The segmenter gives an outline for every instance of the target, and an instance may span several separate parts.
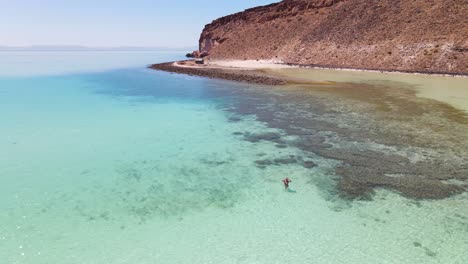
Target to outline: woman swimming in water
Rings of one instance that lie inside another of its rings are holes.
[[[285,189],[288,189],[289,187],[289,183],[292,182],[287,176],[286,178],[282,180],[283,183],[285,187]]]

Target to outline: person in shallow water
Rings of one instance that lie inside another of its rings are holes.
[[[285,187],[285,189],[288,189],[289,187],[289,183],[292,182],[287,176],[286,178],[282,180],[283,183]]]

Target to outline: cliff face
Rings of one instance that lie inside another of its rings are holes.
[[[218,19],[205,26],[200,38],[200,51],[210,51],[210,59],[277,59],[286,63],[332,67],[447,73],[468,74],[468,0],[285,0],[278,3],[250,9]]]

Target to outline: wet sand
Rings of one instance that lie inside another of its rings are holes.
[[[442,199],[468,190],[468,119],[464,110],[463,94],[459,97],[461,104],[452,103],[450,94],[460,90],[467,79],[462,77],[452,78],[437,76],[414,75],[290,68],[230,68],[218,65],[202,68],[203,72],[174,69],[178,67],[171,64],[169,71],[260,84],[268,84],[231,92],[246,99],[226,110],[239,115],[254,115],[269,126],[283,130],[287,136],[297,138],[291,142],[278,135],[251,135],[240,132],[247,140],[265,140],[275,142],[278,146],[293,145],[313,155],[318,155],[340,162],[335,171],[336,178],[330,179],[330,192],[338,191],[341,197],[355,199],[371,199],[376,189],[383,188],[393,190],[407,197],[417,199]],[[436,87],[435,82],[452,92],[445,93],[431,92]],[[263,167],[276,162],[259,160],[258,164]],[[260,79],[252,80],[252,76],[269,78],[265,82]],[[227,73],[238,77],[222,78]],[[280,81],[270,82],[270,77]]]

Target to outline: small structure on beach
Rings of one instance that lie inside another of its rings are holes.
[[[204,64],[205,61],[204,58],[195,58],[194,60],[196,64]]]

